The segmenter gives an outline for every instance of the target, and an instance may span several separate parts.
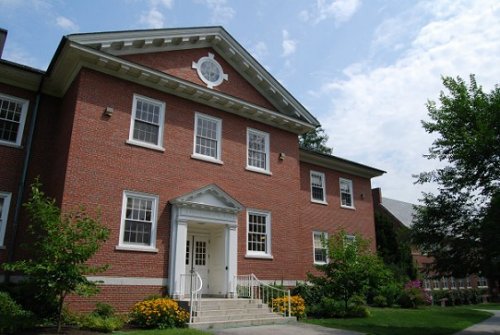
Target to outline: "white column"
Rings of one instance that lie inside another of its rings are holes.
[[[173,298],[179,298],[181,294],[181,274],[184,274],[185,270],[186,249],[187,231],[187,221],[179,221],[172,223],[177,225],[177,230],[175,238],[176,239],[170,242],[173,243],[175,251],[174,255],[171,255],[171,261],[173,262],[172,275],[174,282],[174,286],[173,290],[171,288],[171,292],[173,291]]]
[[[235,282],[234,284],[235,275],[237,275],[237,253],[238,235],[237,226],[226,226],[226,237],[227,245],[226,243],[227,263],[228,268],[227,275],[227,280],[228,288],[227,286],[228,297],[234,297],[236,292],[235,291]]]

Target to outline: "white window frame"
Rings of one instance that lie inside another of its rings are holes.
[[[165,103],[161,101],[150,98],[136,94],[134,94],[133,97],[130,128],[129,131],[129,138],[126,143],[161,151],[165,150],[163,146],[164,131],[165,115]],[[141,100],[147,103],[152,104],[158,105],[160,109],[159,121],[158,138],[158,143],[154,144],[136,139],[134,139],[134,131],[136,119],[136,108],[138,100]]]
[[[311,202],[323,204],[327,204],[326,197],[326,180],[325,173],[317,171],[311,170],[310,173],[310,178],[311,198]],[[313,175],[315,175],[321,178],[322,185],[321,186],[323,193],[323,199],[320,200],[313,197]]]
[[[157,226],[159,197],[155,195],[132,191],[127,190],[123,192],[122,203],[122,208],[120,230],[119,243],[116,249],[121,250],[146,251],[149,252],[157,252],[156,243]],[[124,242],[124,236],[126,216],[127,205],[127,201],[129,197],[137,198],[152,201],[152,215],[151,219],[152,223],[151,230],[151,238],[150,245],[148,246],[131,243]]]
[[[270,137],[269,133],[258,130],[251,128],[247,128],[247,145],[246,166],[246,170],[267,174],[271,174],[270,167]],[[260,136],[264,136],[265,140],[266,167],[264,169],[259,167],[249,165],[249,157],[250,149],[249,142],[251,132]]]
[[[214,163],[223,164],[221,157],[221,145],[222,137],[221,139],[222,129],[222,120],[218,118],[201,113],[195,112],[194,128],[193,151],[192,158],[199,159],[207,161]],[[198,122],[199,118],[208,120],[216,123],[217,130],[216,128],[217,153],[216,157],[201,154],[196,152],[196,143],[198,127]]]
[[[7,100],[22,105],[20,121],[19,122],[19,126],[16,138],[16,141],[9,141],[0,139],[0,144],[8,146],[20,147],[22,142],[23,135],[29,106],[29,100],[23,99],[5,94],[0,93],[0,99]]]
[[[0,198],[3,199],[3,203],[2,210],[0,214],[0,247],[4,247],[4,238],[5,236],[8,217],[12,193],[6,192],[0,192]]]
[[[318,234],[322,238],[323,238],[322,242],[327,243],[328,239],[328,233],[320,231],[313,231],[313,263],[319,265],[323,265],[328,263],[328,250],[327,245],[324,246],[320,249],[324,249],[326,253],[326,260],[324,261],[317,261],[316,258],[316,243],[315,238]]]
[[[272,253],[271,247],[272,245],[271,241],[272,237],[271,228],[272,227],[271,222],[271,212],[267,211],[260,210],[254,209],[247,209],[246,224],[246,258],[262,258],[271,259],[273,258]],[[249,250],[248,246],[249,238],[248,239],[249,234],[250,216],[252,214],[257,215],[261,215],[266,217],[266,252],[260,251]]]
[[[480,277],[478,277],[477,286],[479,288],[487,288],[488,286],[488,281],[486,277],[482,276]]]
[[[339,178],[339,188],[340,200],[340,204],[342,208],[355,209],[354,198],[354,193],[353,184],[352,180],[344,178]],[[342,193],[342,183],[348,183],[350,188],[350,190],[351,206],[345,205],[343,204]]]

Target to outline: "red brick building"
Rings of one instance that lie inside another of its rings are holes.
[[[111,32],[69,35],[63,38],[46,72],[0,59],[0,262],[10,261],[23,256],[19,246],[25,239],[26,217],[20,205],[27,198],[27,187],[38,174],[47,194],[55,198],[65,212],[81,204],[89,208],[100,208],[103,222],[111,231],[110,238],[91,262],[110,265],[109,270],[92,279],[102,280],[101,294],[93,300],[105,300],[123,308],[146,296],[166,289],[173,297],[182,294],[182,275],[193,266],[203,278],[205,295],[233,295],[234,275],[254,273],[260,279],[293,285],[325,258],[320,242],[322,234],[331,234],[341,229],[353,234],[360,233],[375,243],[371,178],[381,175],[383,171],[337,157],[299,149],[298,135],[320,126],[318,121],[236,41],[221,27]]]

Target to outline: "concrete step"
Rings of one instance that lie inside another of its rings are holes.
[[[247,308],[241,309],[218,310],[204,310],[196,311],[196,316],[211,316],[232,315],[240,315],[258,313],[272,313],[272,309],[265,307],[256,307],[252,306]]]
[[[226,321],[204,322],[190,324],[189,327],[201,330],[216,329],[230,328],[243,327],[263,325],[284,324],[297,322],[296,317],[285,318],[284,316],[279,318],[275,318],[253,319],[244,320]]]
[[[200,310],[221,310],[234,309],[255,308],[264,306],[268,307],[260,300],[256,299],[204,299],[199,302]],[[194,305],[197,306],[197,304]]]
[[[274,313],[253,313],[251,314],[242,314],[230,315],[208,316],[197,316],[193,318],[193,322],[196,323],[211,322],[228,321],[250,320],[255,319],[280,319],[284,317]]]

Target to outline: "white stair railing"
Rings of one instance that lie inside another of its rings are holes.
[[[201,294],[203,285],[203,281],[201,277],[198,272],[192,270],[192,273],[186,274],[181,274],[181,295],[183,299],[189,298],[189,304],[190,308],[189,315],[189,323],[192,324],[193,323],[194,311],[199,312],[201,308]]]
[[[281,313],[286,317],[291,317],[291,299],[290,290],[285,290],[274,287],[261,281],[253,273],[249,275],[235,275],[234,286],[235,298],[260,299],[264,303],[271,307],[273,311]],[[274,299],[282,297],[281,301]]]

